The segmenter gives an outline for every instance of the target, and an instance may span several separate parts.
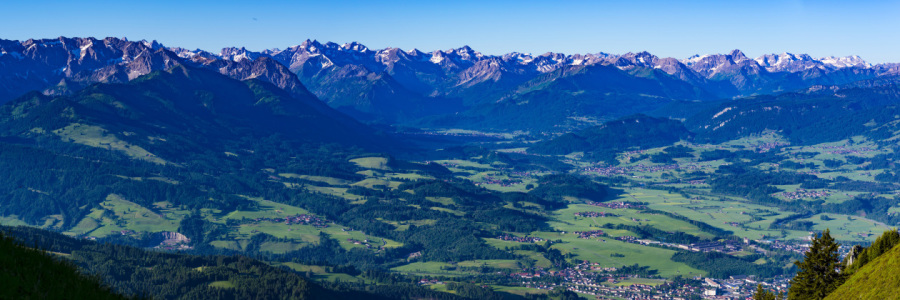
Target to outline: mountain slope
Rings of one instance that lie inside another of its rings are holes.
[[[236,256],[199,256],[143,250],[137,248],[79,240],[56,233],[22,227],[0,227],[3,232],[19,241],[60,253],[73,263],[59,261],[35,250],[10,245],[14,239],[6,238],[0,241],[0,247],[6,250],[0,260],[2,267],[12,266],[14,273],[2,272],[0,278],[10,275],[21,275],[24,282],[36,283],[38,287],[46,288],[34,292],[30,298],[51,299],[126,299],[100,288],[99,279],[123,294],[147,294],[155,299],[267,299],[287,297],[291,299],[385,299],[376,295],[363,292],[346,291],[340,292],[325,288],[293,272],[276,268],[254,259]],[[4,287],[0,295],[8,295],[3,299],[20,299],[32,286],[24,286],[17,291]],[[95,280],[80,276],[76,265],[87,273],[96,275]],[[5,283],[18,283],[15,277]],[[33,266],[28,270],[17,269],[25,266]],[[17,259],[19,263],[12,263],[10,259]],[[44,280],[34,280],[39,277]]]
[[[636,115],[605,123],[601,126],[590,127],[575,133],[568,133],[552,140],[540,142],[529,148],[530,152],[561,155],[573,152],[617,152],[634,148],[643,149],[668,145],[683,139],[689,139],[693,135],[679,121],[662,118],[655,118],[643,115]]]
[[[450,115],[423,122],[424,126],[445,127],[457,127],[475,129],[484,128],[492,130],[525,130],[548,131],[558,130],[560,126],[582,127],[595,124],[600,121],[653,110],[676,100],[707,100],[714,99],[713,95],[680,80],[659,70],[636,67],[627,71],[611,66],[596,65],[563,68],[537,77],[516,87],[497,101],[477,106],[457,115]]]
[[[817,85],[840,85],[899,73],[895,64],[869,65],[857,57],[814,58],[801,54],[771,54],[752,59],[737,50],[724,54],[697,56],[686,59],[660,58],[646,52],[617,55],[603,53],[566,55],[562,53],[485,55],[467,46],[430,52],[392,48],[373,50],[358,43],[339,44],[308,41],[287,49],[256,52],[241,48],[227,48],[216,54],[204,51],[162,47],[159,43],[111,38],[61,38],[20,41],[0,40],[0,104],[34,90],[49,95],[67,95],[96,83],[124,83],[144,75],[182,65],[208,69],[239,80],[253,79],[273,84],[294,96],[304,98],[311,92],[334,108],[368,122],[435,127],[461,127],[477,129],[558,131],[637,113],[647,113],[672,101],[728,98],[802,90]],[[610,70],[601,67],[620,70],[627,78],[609,81]],[[550,107],[551,118],[533,118]],[[496,119],[496,125],[480,121],[487,118]],[[572,69],[585,73],[574,78]],[[547,97],[553,105],[539,104]],[[559,102],[572,109],[557,108]]]
[[[308,41],[284,50],[275,49],[257,52],[227,47],[217,56],[208,53],[186,52],[178,55],[198,61],[212,57],[239,62],[271,58],[288,67],[316,95],[332,106],[364,120],[432,127],[459,127],[490,130],[548,130],[582,125],[574,119],[603,120],[640,112],[645,113],[673,100],[706,100],[791,91],[817,85],[838,85],[892,74],[897,70],[885,65],[871,66],[857,57],[813,59],[807,55],[773,54],[751,59],[738,50],[727,53],[692,57],[684,60],[657,57],[646,52],[615,55],[603,53],[580,55],[549,53],[538,55],[511,53],[499,56],[485,55],[467,46],[427,53],[416,50],[405,51],[395,48],[374,50],[358,43],[339,44]],[[572,70],[602,70],[603,65],[626,73],[631,82],[623,86],[620,81],[601,76],[582,76],[581,88],[570,91]],[[559,109],[552,105],[523,105],[549,97],[574,109]],[[547,108],[553,109],[550,120],[532,117]],[[482,119],[498,119],[497,124],[485,124]],[[547,124],[530,125],[534,121],[541,121]],[[614,102],[621,105],[607,105],[602,102]],[[642,95],[639,90],[652,91]]]
[[[850,277],[836,290],[827,296],[825,299],[897,299],[900,285],[900,276],[895,272],[900,266],[900,247],[896,246],[888,252],[881,255],[858,270]]]
[[[95,278],[88,277],[79,272],[75,266],[54,256],[49,253],[24,247],[14,240],[0,233],[0,262],[0,282],[3,282],[3,287],[0,291],[0,298],[7,299],[129,299],[111,291]]]
[[[64,135],[60,130],[76,124],[100,127],[126,141],[132,141],[140,146],[165,152],[167,147],[177,142],[180,148],[208,146],[238,139],[257,138],[277,133],[297,142],[330,142],[374,148],[382,144],[370,129],[349,119],[337,120],[319,112],[316,99],[310,96],[304,99],[294,98],[284,91],[265,82],[254,80],[240,82],[212,72],[183,66],[179,66],[163,72],[156,72],[123,85],[95,85],[71,96],[55,98],[35,95],[12,102],[0,109],[0,121],[5,135],[33,134],[27,131],[39,126],[43,131]],[[171,142],[154,142],[151,137],[163,135]]]
[[[112,38],[100,40],[92,38],[69,38],[62,37],[55,39],[19,41],[0,40],[0,104],[30,91],[36,90],[51,94],[65,94],[96,82],[121,83],[149,73],[154,70],[166,69],[178,64],[179,58],[155,42],[133,42]]]
[[[688,118],[685,123],[688,128],[698,134],[698,139],[709,141],[722,141],[760,133],[767,130],[779,131],[794,143],[818,143],[839,140],[858,135],[864,135],[877,140],[889,138],[897,131],[900,97],[900,88],[894,83],[881,84],[860,82],[846,88],[834,87],[817,87],[803,92],[745,98],[726,102]],[[868,85],[872,87],[855,87]]]
[[[359,176],[346,156],[364,151],[383,151],[392,148],[395,142],[346,117],[334,118],[329,115],[340,115],[314,98],[299,99],[268,83],[255,80],[241,82],[211,71],[179,66],[166,71],[153,73],[124,84],[97,84],[69,96],[52,97],[34,93],[0,106],[0,166],[10,174],[0,178],[0,193],[5,199],[0,215],[15,216],[26,223],[64,230],[74,227],[112,194],[119,195],[141,206],[153,208],[155,202],[166,201],[189,208],[215,208],[225,210],[249,205],[253,202],[234,195],[288,193],[283,184],[271,181],[265,169],[277,169],[289,173],[352,178]],[[143,177],[167,178],[163,181],[131,180]]]

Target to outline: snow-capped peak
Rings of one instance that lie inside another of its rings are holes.
[[[252,61],[259,58],[260,54],[258,53],[246,50],[244,47],[238,48],[232,47],[230,48],[223,48],[219,55],[222,59],[231,60],[237,62],[244,60],[248,60]]]
[[[153,50],[157,50],[164,47],[163,46],[163,45],[154,40],[148,42],[147,40],[142,40],[141,42],[147,47],[151,48]]]
[[[872,66],[871,64],[866,62],[860,56],[852,55],[854,56],[837,57],[833,56],[825,57],[819,59],[823,64],[835,67],[835,68],[856,67],[863,67],[867,68]]]
[[[347,43],[341,46],[341,48],[345,50],[349,50],[359,52],[368,52],[369,50],[367,47],[359,43],[354,41],[355,42]]]

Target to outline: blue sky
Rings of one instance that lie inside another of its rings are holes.
[[[133,40],[154,39],[166,45],[217,51],[226,46],[244,46],[252,50],[289,47],[308,39],[341,43],[357,41],[375,49],[387,47],[416,48],[425,51],[454,48],[466,45],[487,54],[500,54],[515,51],[538,54],[550,51],[570,54],[603,52],[619,54],[646,50],[658,56],[684,58],[694,54],[723,53],[739,48],[752,57],[770,53],[807,53],[815,57],[858,55],[873,63],[900,62],[900,1],[769,1],[465,1],[226,1],[161,1],[16,1],[4,3],[0,16],[0,38],[21,40],[62,36],[127,37]]]

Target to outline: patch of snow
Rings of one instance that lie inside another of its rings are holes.
[[[80,47],[80,50],[77,51],[80,53],[73,53],[80,56],[78,58],[83,59],[86,54],[86,50],[91,47],[93,46],[93,42],[90,42]],[[73,52],[75,51],[74,49]]]
[[[735,107],[726,107],[726,108],[716,114],[712,117],[712,119],[716,119],[717,118],[723,114],[733,109]]]
[[[703,56],[697,55],[695,55],[683,60],[680,61],[684,64],[690,66],[697,63],[710,56],[711,55],[701,55]]]
[[[21,53],[16,52],[12,52],[0,51],[0,57],[4,56],[5,55],[9,55],[19,60],[21,60],[25,58]]]

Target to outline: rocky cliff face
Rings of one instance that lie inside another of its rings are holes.
[[[192,241],[182,234],[177,232],[161,232],[157,234],[162,240],[159,244],[169,245],[184,244],[188,244]]]
[[[154,71],[164,70],[183,64],[208,68],[240,80],[257,79],[269,82],[296,95],[309,96],[309,92],[289,69],[275,60],[241,49],[227,49],[218,55],[198,50],[192,51],[180,48],[169,49],[154,41],[131,41],[115,38],[96,39],[92,38],[69,38],[62,37],[55,39],[18,41],[0,40],[0,104],[28,92],[36,90],[48,95],[68,94],[94,83],[124,83]]]
[[[834,86],[900,74],[898,64],[870,65],[857,56],[816,58],[803,54],[770,54],[753,59],[738,50],[725,54],[695,56],[687,59],[661,58],[647,52],[629,53],[618,55],[604,53],[567,55],[558,53],[535,55],[515,52],[502,55],[485,55],[467,46],[429,52],[391,48],[374,50],[358,43],[339,44],[310,41],[283,50],[275,49],[257,52],[241,48],[226,48],[217,53],[179,48],[166,48],[158,43],[111,38],[61,38],[55,39],[16,41],[0,40],[0,104],[34,89],[49,95],[67,94],[98,82],[122,83],[154,71],[165,70],[181,64],[213,70],[239,80],[255,79],[271,83],[299,98],[307,98],[312,94],[326,103],[358,118],[376,121],[421,124],[420,120],[437,118],[456,119],[451,115],[468,113],[471,118],[486,118],[473,110],[504,112],[549,109],[533,102],[542,99],[563,99],[571,107],[597,106],[609,101],[616,101],[618,106],[639,106],[635,101],[650,105],[643,108],[652,109],[673,100],[706,100],[795,91],[818,86]],[[592,110],[571,112],[561,118],[602,118],[618,116],[598,115]],[[510,98],[529,99],[514,102],[517,106],[510,106]],[[598,67],[612,67],[624,73],[618,73]],[[440,126],[457,126],[450,120]],[[561,105],[556,101],[544,101],[551,105]],[[643,99],[650,94],[657,100]],[[660,93],[637,93],[655,90]]]
[[[114,38],[100,40],[92,38],[60,38],[56,39],[30,40],[22,42],[8,41],[0,42],[0,103],[32,90],[42,91],[46,94],[64,94],[96,82],[118,83],[127,81],[156,70],[165,69],[178,64],[179,59],[156,42],[131,42]]]

